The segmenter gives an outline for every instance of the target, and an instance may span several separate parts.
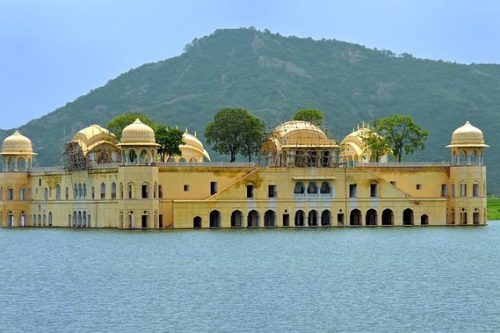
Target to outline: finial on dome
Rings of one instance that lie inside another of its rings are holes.
[[[470,121],[466,121],[465,125],[471,125]]]
[[[136,118],[135,122],[134,120],[134,124],[142,124],[142,122],[139,118]]]
[[[198,132],[194,131],[194,137],[197,137],[197,133]]]
[[[187,126],[185,129],[185,132],[187,135],[188,131]]]

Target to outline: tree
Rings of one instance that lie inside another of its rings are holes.
[[[294,115],[293,120],[298,120],[307,121],[312,123],[316,125],[321,125],[323,120],[323,114],[320,110],[314,109],[302,109],[297,111]]]
[[[262,120],[248,113],[247,125],[246,129],[241,135],[241,147],[239,151],[241,154],[248,157],[248,162],[252,162],[251,161],[252,156],[258,152],[262,146],[264,139],[265,124]]]
[[[423,129],[414,122],[411,116],[407,115],[394,115],[389,117],[379,119],[375,123],[375,130],[386,142],[392,153],[399,162],[401,162],[403,153],[407,155],[412,154],[417,150],[424,150],[424,143],[429,133],[427,130]]]
[[[264,126],[261,120],[250,114],[245,109],[239,108],[223,108],[214,116],[214,120],[208,124],[205,130],[205,136],[209,144],[211,144],[214,150],[222,154],[230,154],[230,162],[235,162],[237,153],[241,153],[249,157],[250,161],[253,153],[256,152],[256,147],[262,143],[264,134]]]
[[[115,117],[108,122],[107,128],[113,133],[114,133],[118,140],[120,140],[123,129],[127,126],[131,124],[137,119],[156,130],[158,126],[156,122],[150,119],[149,117],[142,113],[134,112],[129,112],[122,114]]]
[[[162,125],[157,128],[155,132],[156,143],[160,145],[157,149],[157,151],[160,156],[162,162],[166,156],[168,156],[167,163],[171,157],[177,155],[181,155],[182,153],[179,147],[182,144],[184,144],[183,137],[183,133],[181,130]]]
[[[362,131],[360,136],[361,140],[365,143],[370,150],[371,154],[370,159],[374,160],[379,163],[380,158],[384,155],[389,151],[390,151],[390,147],[386,139],[378,134],[372,128],[367,128]]]

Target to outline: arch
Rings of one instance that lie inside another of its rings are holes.
[[[242,211],[236,210],[232,212],[231,217],[231,227],[242,227],[243,221]]]
[[[128,155],[129,162],[135,164],[133,163],[137,163],[137,154],[135,150],[134,149],[130,149]]]
[[[22,211],[20,217],[19,222],[19,226],[24,227],[26,226],[26,215],[24,211]]]
[[[132,199],[134,198],[135,184],[133,182],[129,182],[131,183],[128,183],[127,187],[128,191],[128,199]]]
[[[40,214],[38,214],[38,226],[42,226],[42,215]]]
[[[131,229],[135,228],[135,216],[133,211],[131,211],[128,213],[129,227]]]
[[[195,157],[191,157],[189,160],[189,163],[197,163],[197,159]]]
[[[185,158],[181,157],[180,159],[179,157],[178,163],[183,164],[185,164],[187,162]]]
[[[140,153],[139,162],[142,164],[144,164],[148,162],[148,154],[147,150],[143,149],[143,151],[142,149]]]
[[[374,209],[369,209],[366,214],[366,222],[365,220],[366,225],[376,226],[378,223],[378,218],[377,211]]]
[[[81,211],[78,211],[77,218],[77,222],[78,220],[77,225],[78,227],[82,227],[83,226],[82,213]]]
[[[295,185],[294,189],[294,193],[297,194],[304,194],[305,192],[304,184],[301,182],[297,182]]]
[[[101,182],[100,189],[100,197],[101,199],[105,199],[106,197],[106,186],[104,182],[102,184]]]
[[[87,215],[86,211],[84,211],[82,217],[82,226],[84,227],[88,227],[87,220]]]
[[[317,194],[318,190],[317,185],[315,182],[309,182],[307,189],[307,193],[310,194]]]
[[[193,219],[193,228],[197,229],[198,228],[202,228],[202,220],[200,216],[195,216]]]
[[[350,225],[354,225],[357,226],[361,225],[362,221],[361,215],[361,211],[358,209],[353,209],[350,214]]]
[[[9,211],[8,214],[8,226],[10,227],[14,227],[15,225],[14,215],[12,211]]]
[[[479,225],[481,222],[479,209],[477,208],[476,207],[473,213],[473,224],[475,225]]]
[[[16,161],[14,157],[9,157],[7,161],[7,171],[16,171]]]
[[[22,171],[27,170],[27,163],[25,158],[20,156],[17,162],[17,170],[18,170]]]
[[[276,214],[275,213],[273,210],[268,210],[265,212],[264,219],[264,226],[267,227],[275,227]]]
[[[428,225],[429,223],[429,219],[427,214],[423,214],[421,217],[420,221],[421,223],[419,224],[424,225]]]
[[[149,183],[147,182],[143,182],[141,186],[141,198],[144,199],[148,199],[149,197],[149,191],[150,193],[149,187]]]
[[[331,186],[329,182],[324,181],[324,182],[321,183],[320,192],[320,194],[330,194],[331,192]]]
[[[403,225],[413,225],[414,223],[413,217],[413,213],[412,209],[408,208],[403,211]]]
[[[49,212],[48,217],[48,226],[52,226],[53,222],[53,217],[52,212]]]
[[[43,217],[43,224],[41,225],[46,226],[47,222],[47,216],[44,212]]]
[[[310,210],[308,214],[308,226],[318,226],[318,214],[316,210]]]
[[[327,226],[331,225],[331,214],[330,210],[326,209],[321,213],[321,226]]]
[[[75,227],[77,226],[77,213],[75,210],[73,213],[72,226]]]
[[[254,227],[259,227],[259,214],[256,210],[252,210],[248,213],[247,220],[247,225],[249,228]]]
[[[83,198],[83,188],[82,184],[78,184],[78,196],[79,200],[81,198]]]
[[[221,223],[221,216],[219,211],[218,210],[214,210],[210,212],[209,219],[209,224],[210,228],[219,228]]]
[[[305,214],[303,210],[298,210],[297,212],[296,210],[294,221],[295,226],[304,226]]]
[[[112,182],[111,187],[111,197],[112,199],[116,199],[117,197],[117,187],[115,182]]]
[[[61,188],[60,184],[57,184],[56,187],[56,200],[59,200],[57,201],[61,200]]]
[[[153,192],[153,198],[155,199],[157,198],[157,194],[158,186],[156,182],[154,183]]]
[[[394,215],[392,210],[390,209],[384,209],[382,213],[382,225],[393,225],[394,223]]]
[[[124,223],[124,216],[123,212],[120,212],[120,214],[119,227],[123,229]]]

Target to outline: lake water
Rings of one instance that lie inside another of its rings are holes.
[[[487,227],[449,227],[243,230],[149,231],[76,230],[50,229],[0,229],[0,332],[130,332],[145,331],[240,332],[381,331],[404,332],[446,331],[461,332],[500,332],[500,222],[491,222]]]

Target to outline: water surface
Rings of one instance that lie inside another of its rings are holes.
[[[39,229],[0,229],[0,332],[94,332],[181,331],[204,332],[375,331],[410,332],[441,331],[465,332],[500,331],[500,222],[492,222],[487,227],[455,227],[314,229],[155,231],[138,231]]]

